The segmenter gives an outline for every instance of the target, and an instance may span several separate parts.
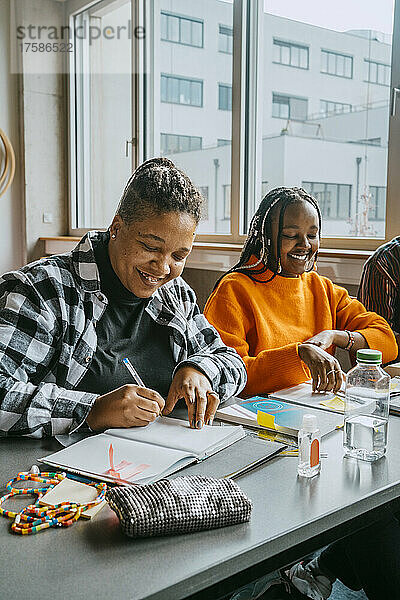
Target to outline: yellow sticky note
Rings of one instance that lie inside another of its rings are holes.
[[[332,399],[321,401],[320,400],[320,404],[327,407],[328,408],[339,411],[344,412],[344,400],[338,396],[336,394]]]
[[[275,423],[274,424],[275,418],[275,416],[266,413],[261,411],[257,411],[257,423],[261,426],[270,429],[276,430]]]

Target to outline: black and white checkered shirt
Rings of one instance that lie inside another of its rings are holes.
[[[106,309],[108,300],[100,290],[100,281],[92,244],[98,233],[94,231],[85,235],[72,252],[46,258],[4,275],[0,279],[0,435],[25,435],[40,437],[72,432],[83,424],[97,395],[74,390],[88,369],[97,346],[96,325]],[[169,327],[172,351],[177,367],[190,363],[206,374],[222,400],[236,394],[244,387],[246,380],[245,366],[236,351],[225,346],[216,331],[200,312],[192,289],[180,277],[167,283],[156,291],[145,309],[156,322]]]

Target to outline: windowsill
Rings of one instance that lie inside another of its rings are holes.
[[[318,258],[318,273],[328,277],[337,283],[358,285],[364,263],[373,252],[372,250],[350,250],[327,248],[320,248]],[[242,248],[241,244],[196,241],[187,262],[187,268],[223,272],[229,270],[238,260]],[[44,253],[48,255],[72,251],[81,237],[69,236],[55,236],[53,237],[41,237],[40,241],[44,243]]]
[[[45,245],[45,254],[54,254],[54,247],[62,247],[64,252],[73,248],[81,238],[80,236],[44,236],[39,238]],[[361,259],[365,260],[374,252],[371,250],[352,250],[344,249],[320,248],[319,253],[319,257],[342,258]],[[242,249],[242,244],[214,242],[206,242],[194,241],[194,249],[207,251],[226,252],[235,252],[240,253]]]
[[[272,61],[272,64],[275,64],[281,66],[293,68],[304,70],[309,70],[309,66],[305,67],[294,65],[284,63],[276,61]]]

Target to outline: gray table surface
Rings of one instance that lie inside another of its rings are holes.
[[[116,515],[107,506],[91,521],[80,521],[67,529],[51,529],[32,536],[19,536],[9,533],[9,520],[0,517],[0,599],[12,598],[49,599],[65,598],[80,599],[103,598],[180,600],[273,557],[300,543],[330,531],[337,526],[400,497],[400,418],[391,417],[389,427],[389,446],[387,456],[372,464],[342,457],[342,433],[337,431],[324,438],[321,450],[329,454],[323,461],[320,475],[309,480],[296,477],[297,458],[279,456],[263,467],[238,479],[238,483],[254,504],[251,522],[222,529],[180,536],[139,540],[130,539],[121,533]],[[6,482],[19,471],[26,470],[40,457],[58,448],[58,443],[53,440],[4,439],[0,439],[0,484],[2,491]],[[185,469],[184,474],[202,473],[219,476],[233,471],[237,463],[237,451],[246,454],[246,446],[244,440],[198,465]]]

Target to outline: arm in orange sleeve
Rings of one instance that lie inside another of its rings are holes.
[[[385,363],[392,361],[397,357],[398,350],[395,337],[389,325],[384,318],[373,312],[367,311],[363,305],[357,300],[351,298],[345,289],[333,284],[333,295],[336,308],[336,328],[343,330],[358,331],[365,339],[369,347],[375,349],[382,351],[383,361]]]
[[[209,298],[204,309],[204,313],[209,322],[216,328],[225,344],[235,349],[242,358],[246,366],[248,377],[247,385],[242,393],[243,396],[251,396],[259,394],[263,394],[301,383],[311,378],[309,370],[298,355],[297,349],[299,344],[295,342],[284,346],[271,349],[267,348],[261,351],[255,356],[251,356],[248,340],[248,333],[254,326],[249,298],[238,296],[233,293],[226,294],[220,292],[218,287]],[[223,286],[224,291],[232,292],[233,282]]]

